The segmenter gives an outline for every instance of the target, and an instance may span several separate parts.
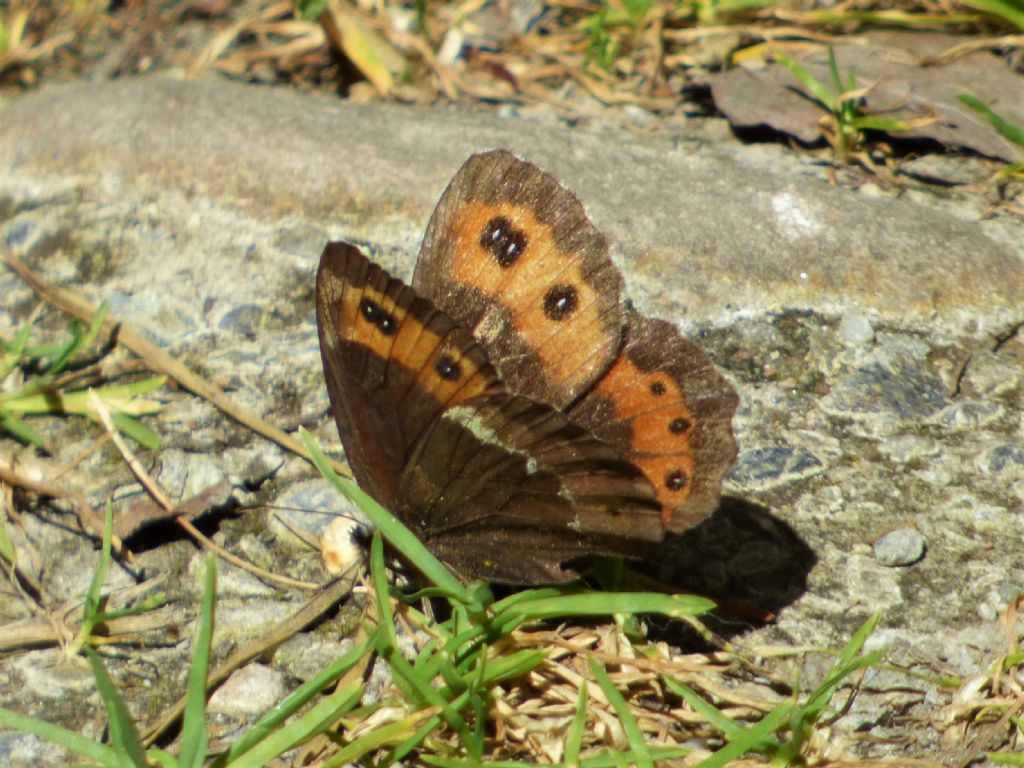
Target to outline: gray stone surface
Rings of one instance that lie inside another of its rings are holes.
[[[445,183],[472,150],[508,145],[563,178],[613,238],[631,298],[646,311],[680,322],[734,382],[743,400],[735,422],[741,449],[720,513],[653,553],[651,568],[658,575],[724,599],[777,612],[777,624],[758,629],[728,621],[723,631],[739,644],[839,645],[872,612],[884,612],[879,635],[894,661],[945,673],[973,675],[1006,650],[997,615],[1024,585],[1024,344],[1013,329],[1024,320],[1024,227],[1008,219],[983,219],[974,201],[831,187],[817,167],[781,150],[638,136],[614,129],[584,130],[452,110],[349,104],[295,93],[223,83],[147,80],[51,89],[8,102],[0,112],[0,244],[54,280],[98,301],[230,392],[231,397],[292,432],[301,424],[334,445],[313,320],[313,271],[325,239],[340,236],[364,244],[394,271],[408,277],[425,220]],[[165,445],[143,459],[177,495],[227,477],[239,505],[268,500],[320,509],[268,518],[256,512],[217,518],[217,542],[260,564],[305,579],[324,578],[314,554],[304,550],[297,529],[315,536],[324,523],[321,487],[310,470],[181,391],[165,390],[163,411],[148,421]],[[219,650],[247,642],[292,612],[302,598],[223,566],[218,619]],[[79,537],[29,516],[16,542],[41,553],[32,572],[57,600],[69,599],[84,588],[96,553]],[[169,574],[185,638],[195,614],[200,568],[191,548],[166,530],[142,540],[139,569]],[[39,679],[11,658],[0,663],[0,698],[78,728],[98,714],[98,703],[85,688],[76,706],[43,705],[29,696]],[[188,647],[161,648],[157,668],[111,661],[121,681],[149,680],[132,705],[153,712],[181,690]],[[108,495],[134,493],[131,475],[106,447],[85,457],[74,476],[98,507]],[[38,419],[38,428],[56,448],[53,469],[93,446],[98,431],[82,420]],[[0,269],[0,335],[7,339],[37,306],[28,288]],[[927,545],[927,556],[897,568],[885,566],[872,546],[897,529],[917,531]],[[923,718],[945,693],[915,680],[919,698],[887,704]],[[930,756],[929,737],[892,727],[906,755]],[[33,754],[36,766],[48,759],[26,740],[0,738],[0,754]],[[19,617],[18,600],[0,592],[0,617]],[[865,701],[856,722],[875,723],[881,702]],[[33,454],[0,437],[0,453]],[[131,580],[114,568],[114,584]],[[153,669],[174,670],[153,681]]]
[[[890,567],[907,566],[912,565],[924,557],[926,549],[926,540],[919,531],[911,528],[902,528],[885,535],[874,543],[874,554],[879,563]]]
[[[221,218],[220,236],[205,241],[209,253],[229,239],[235,260],[198,259],[189,272],[238,289],[232,274],[259,267],[271,248],[292,256],[291,270],[300,270],[327,232],[369,242],[406,267],[427,216],[452,172],[473,151],[496,146],[510,147],[558,175],[588,204],[597,224],[615,238],[636,299],[671,309],[674,315],[704,318],[796,307],[838,310],[858,303],[904,321],[931,321],[932,312],[955,318],[1011,316],[1024,286],[1020,240],[997,223],[980,223],[970,211],[919,204],[908,196],[856,193],[828,185],[816,170],[776,156],[650,141],[612,130],[593,133],[485,114],[373,104],[354,105],[288,92],[220,84],[149,80],[47,90],[8,106],[0,133],[7,194],[30,193],[44,183],[47,197],[71,199],[87,191],[116,196],[127,180],[138,199],[132,240],[157,248],[166,234],[151,226],[155,216],[184,215],[175,243],[187,251],[191,237]],[[264,285],[256,279],[233,297],[233,304],[192,312],[165,306],[159,316],[168,333],[187,333],[198,325],[251,324],[257,307],[268,313],[263,326],[280,313],[253,294]],[[47,240],[47,229],[27,218],[6,238],[23,249]],[[99,276],[118,273],[118,249],[108,241],[89,259]],[[114,309],[130,316],[139,296],[130,293]],[[244,227],[252,215],[273,226],[274,233]],[[296,287],[297,274],[277,274],[277,288]],[[146,272],[172,266],[153,262]]]
[[[287,693],[285,677],[281,672],[264,664],[254,663],[234,672],[211,697],[208,706],[208,712],[244,720],[255,720],[271,708]]]

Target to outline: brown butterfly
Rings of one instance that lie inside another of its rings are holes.
[[[360,485],[410,527],[439,558],[463,576],[517,584],[562,582],[574,578],[573,561],[593,553],[640,557],[669,532],[695,525],[716,507],[722,478],[737,454],[730,424],[738,399],[701,349],[683,339],[674,325],[623,310],[620,301],[621,278],[610,258],[606,240],[590,223],[579,200],[539,168],[501,150],[471,156],[449,185],[428,224],[411,289],[346,243],[328,243],[318,269],[316,296],[319,335],[329,396],[348,460]]]

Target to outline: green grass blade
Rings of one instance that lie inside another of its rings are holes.
[[[308,20],[316,20],[327,7],[327,0],[299,0],[296,4],[296,10],[300,18]]]
[[[54,358],[46,368],[44,375],[47,379],[51,379],[65,369],[70,362],[73,355],[81,349],[84,336],[81,324],[73,320],[70,327],[72,338],[58,346]]]
[[[391,591],[384,559],[383,542],[380,532],[376,530],[371,541],[370,556],[370,572],[376,598],[379,621],[384,634],[382,641],[393,647],[397,647],[397,635],[390,600]]]
[[[15,336],[10,342],[6,342],[0,341],[3,349],[3,354],[0,358],[0,379],[4,379],[20,362],[25,353],[29,336],[31,329],[31,325],[26,324]]]
[[[807,70],[804,66],[781,51],[773,51],[772,55],[774,59],[787,68],[818,102],[830,112],[837,113],[838,107],[835,94],[831,92]]]
[[[842,81],[841,76],[839,72],[833,45],[828,45],[828,69],[830,77],[832,81],[833,91],[836,94],[840,94],[845,90]]]
[[[92,318],[88,327],[84,329],[79,321],[72,321],[71,330],[72,337],[67,343],[63,345],[56,357],[46,369],[45,376],[51,378],[64,370],[68,365],[75,354],[89,346],[95,341],[99,334],[109,306],[107,301],[103,301],[97,309]]]
[[[154,432],[127,414],[118,412],[111,414],[112,421],[121,433],[128,437],[145,449],[155,452],[160,446],[160,439]]]
[[[545,597],[517,602],[501,611],[500,616],[522,616],[530,620],[575,616],[604,616],[620,613],[647,613],[664,615],[673,618],[695,617],[715,608],[714,602],[705,598],[691,595],[672,595],[644,592],[632,593],[626,592],[612,593],[586,592],[584,593]]]
[[[433,715],[424,722],[416,731],[413,735],[396,747],[391,757],[387,764],[395,762],[401,762],[429,736],[441,723],[441,718],[437,715]],[[421,755],[419,758],[426,761],[426,756]]]
[[[586,679],[582,679],[577,699],[576,711],[567,732],[564,753],[564,762],[565,768],[580,768],[580,755],[586,723],[586,714],[588,698],[588,688]]]
[[[214,766],[232,765],[234,761],[277,731],[285,721],[302,708],[315,696],[339,679],[357,664],[379,638],[382,629],[378,628],[365,639],[351,648],[315,676],[311,678],[290,694],[256,723],[220,757],[214,762]]]
[[[868,638],[872,634],[881,618],[881,613],[876,613],[862,625],[842,650],[838,659],[817,689],[813,692],[801,709],[801,716],[807,722],[816,721],[845,679],[858,670],[878,664],[884,656],[884,651],[877,651],[861,656],[860,652]]]
[[[491,686],[504,680],[520,678],[537,668],[548,658],[551,650],[543,649],[524,649],[516,652],[491,659],[487,663],[486,672],[481,681],[482,686]]]
[[[322,764],[321,768],[334,768],[358,763],[361,758],[386,746],[402,743],[407,740],[415,733],[421,718],[414,714],[395,722],[386,724],[367,733],[347,745]]]
[[[351,481],[340,477],[332,470],[325,456],[307,430],[301,428],[299,434],[313,461],[322,475],[360,508],[389,543],[401,552],[427,579],[454,599],[467,604],[473,603],[474,594],[465,588],[457,578],[403,525],[389,512]]]
[[[744,727],[721,713],[718,709],[704,699],[691,688],[669,676],[664,676],[663,680],[667,688],[687,702],[691,708],[704,718],[712,727],[717,728],[728,740],[742,735]]]
[[[1024,161],[1013,163],[1006,166],[1000,171],[1000,176],[1012,176],[1020,178],[1024,178]]]
[[[217,580],[216,561],[214,555],[208,554],[205,560],[203,597],[199,616],[191,666],[189,672],[182,727],[180,756],[179,760],[181,768],[200,768],[205,760],[208,740],[205,720],[206,712],[206,690],[210,661],[214,620],[214,606]]]
[[[444,719],[461,740],[465,747],[473,744],[473,736],[466,721],[459,712],[459,708],[466,698],[466,693],[460,696],[452,702],[447,701],[440,692],[433,686],[432,679],[421,675],[406,661],[396,649],[384,646],[380,643],[377,650],[390,666],[396,681],[401,678],[414,694],[416,700],[439,709]]]
[[[782,703],[755,725],[747,727],[727,744],[712,755],[698,763],[696,768],[723,768],[748,753],[754,751],[763,751],[766,744],[778,743],[772,736],[789,723],[795,704],[790,701]]]
[[[961,93],[956,96],[964,104],[985,118],[1003,137],[1020,146],[1024,147],[1024,128],[1003,118],[994,112],[978,98],[968,93]]]
[[[466,702],[473,714],[472,720],[471,741],[466,746],[466,750],[473,759],[480,760],[484,754],[486,734],[487,718],[486,686],[484,684],[484,679],[488,672],[488,663],[486,651],[478,656],[478,663],[474,674],[469,679]]]
[[[108,727],[112,749],[136,768],[146,768],[145,752],[137,730],[123,699],[108,674],[99,655],[90,647],[86,646],[83,650],[92,669],[98,690],[107,710],[108,716]]]
[[[844,647],[839,656],[841,664],[849,664],[855,661],[863,647],[869,638],[874,632],[881,619],[881,612],[876,612],[865,621],[858,629]]]
[[[964,0],[963,4],[970,7],[1000,18],[1017,27],[1018,30],[1024,31],[1024,4],[1010,0]]]
[[[87,329],[83,338],[83,346],[88,346],[94,343],[99,336],[104,322],[108,313],[109,307],[109,301],[104,298],[101,302],[92,318],[88,329]]]
[[[165,751],[157,749],[151,749],[146,753],[149,760],[160,768],[178,768],[178,760]]]
[[[1000,765],[1004,765],[1020,767],[1024,765],[1024,754],[1019,753],[999,752],[988,752],[985,756],[990,762]]]
[[[296,720],[273,730],[263,739],[240,757],[229,764],[233,768],[261,768],[283,753],[327,730],[358,703],[363,691],[362,685],[355,681],[333,692]]]
[[[27,385],[22,391],[1,400],[4,409],[19,413],[51,414],[60,413],[93,416],[93,410],[88,389],[69,392],[52,391],[36,392],[40,387]],[[145,415],[159,411],[161,406],[158,402],[136,398],[164,385],[166,376],[155,376],[128,384],[103,386],[93,389],[112,413],[126,413],[132,415]]]
[[[84,600],[81,626],[76,636],[69,645],[69,651],[75,655],[88,642],[94,629],[100,621],[99,615],[102,598],[102,591],[111,558],[112,522],[112,503],[108,500],[104,509],[104,526],[102,536],[101,550],[98,563],[87,591]]]
[[[896,133],[909,130],[912,126],[906,121],[897,119],[868,116],[854,116],[850,122],[857,130],[874,130],[892,133]]]
[[[456,660],[456,664],[464,666],[471,657],[475,656],[480,645],[485,642],[488,636],[494,636],[495,632],[489,621],[485,620],[468,624],[462,633],[448,635],[444,643],[444,652]],[[442,627],[441,632],[449,628]],[[452,630],[458,627],[453,625]],[[455,608],[453,614],[459,609]]]
[[[17,551],[10,537],[8,526],[9,520],[5,508],[0,504],[0,560],[8,567],[12,570],[17,567]]]
[[[653,768],[653,760],[648,748],[645,737],[622,694],[616,689],[603,666],[592,657],[588,657],[588,663],[592,674],[616,713],[623,728],[624,733],[632,751],[633,764],[640,768]]]
[[[93,739],[57,725],[0,707],[0,727],[8,730],[29,733],[43,740],[57,745],[67,750],[99,764],[105,768],[120,768],[121,762],[114,749]]]
[[[98,611],[95,617],[97,624],[102,623],[107,623],[114,620],[129,616],[137,616],[164,606],[167,602],[167,597],[165,593],[156,593],[127,607],[109,611]]]
[[[494,603],[492,608],[496,614],[503,613],[507,611],[520,603],[551,597],[559,597],[567,594],[578,593],[584,591],[577,585],[557,587],[547,587],[522,590]]]
[[[6,432],[14,438],[24,443],[29,444],[41,449],[45,447],[43,438],[23,421],[13,414],[4,410],[0,410],[0,429]]]

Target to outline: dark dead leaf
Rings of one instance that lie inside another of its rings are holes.
[[[197,494],[171,510],[166,510],[151,498],[146,497],[130,504],[114,518],[114,533],[122,538],[128,538],[147,525],[160,521],[182,516],[188,519],[195,519],[211,509],[226,502],[232,491],[232,485],[225,480],[205,488]]]
[[[1024,78],[1012,71],[1005,61],[983,49],[946,62],[929,65],[946,50],[964,42],[962,36],[954,38],[938,33],[883,30],[834,44],[839,73],[845,78],[855,71],[858,86],[866,89],[861,114],[907,121],[912,127],[898,133],[899,137],[933,139],[949,147],[966,147],[980,154],[1010,162],[1024,159],[1024,150],[1003,138],[988,121],[957,100],[957,94],[968,91],[1012,123],[1024,125]],[[759,68],[736,68],[711,76],[713,101],[735,127],[768,126],[808,144],[823,138],[821,118],[826,114],[788,69],[774,62]],[[830,85],[827,46],[803,46],[786,51],[821,82]]]

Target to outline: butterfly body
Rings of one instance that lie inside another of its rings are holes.
[[[641,555],[666,534],[693,525],[714,509],[722,477],[736,454],[730,426],[737,397],[700,349],[683,339],[674,325],[623,311],[619,300],[621,278],[609,257],[606,241],[588,220],[580,203],[551,176],[505,151],[472,156],[449,185],[430,220],[411,288],[366,259],[353,245],[331,242],[323,253],[317,278],[317,317],[328,392],[347,457],[359,484],[417,533],[434,553],[463,576],[512,583],[558,582],[573,579],[572,560],[591,554]]]

